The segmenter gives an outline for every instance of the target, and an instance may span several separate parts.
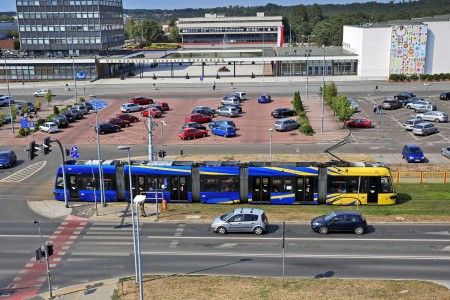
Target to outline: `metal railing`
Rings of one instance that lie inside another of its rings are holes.
[[[391,172],[395,183],[449,183],[450,172],[424,172],[426,171],[418,172],[408,172],[401,171],[397,172]]]

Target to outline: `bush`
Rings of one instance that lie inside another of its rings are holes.
[[[220,79],[220,75],[219,77],[218,73],[216,73],[216,79]]]
[[[402,74],[400,74],[399,73],[398,78],[400,81],[405,81],[406,79],[406,75]]]
[[[390,80],[394,81],[398,81],[399,79],[399,78],[398,74],[390,74],[389,79]]]
[[[419,79],[418,75],[416,74],[412,74],[410,77],[411,80],[415,80],[414,81]]]
[[[128,76],[133,77],[131,76],[135,76],[135,72],[133,70],[129,70],[128,72]]]
[[[314,133],[313,129],[309,122],[310,121],[306,121],[306,122],[301,123],[300,130],[302,133],[308,136],[312,136]]]
[[[53,113],[54,115],[58,115],[60,112],[59,113],[59,108],[55,105],[53,108]]]
[[[440,80],[440,75],[438,74],[433,74],[432,77],[432,79],[437,81]]]
[[[85,102],[85,98],[81,97],[80,97],[78,101],[80,103],[81,103]]]
[[[185,78],[186,79],[190,79],[190,78],[189,76],[187,72]]]

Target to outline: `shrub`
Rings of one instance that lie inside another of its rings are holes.
[[[398,74],[390,74],[389,79],[390,80],[394,81],[398,81],[399,79]]]
[[[54,115],[58,115],[60,112],[59,113],[59,108],[55,105],[53,108],[53,113]]]
[[[190,78],[188,74],[187,72],[185,78],[187,79],[191,79]]]
[[[220,75],[219,77],[218,73],[216,73],[216,79],[220,79]]]
[[[411,80],[415,80],[414,81],[419,79],[418,75],[416,74],[412,74],[410,77]]]
[[[400,81],[405,81],[406,79],[406,75],[402,74],[400,74],[399,73],[398,78]]]
[[[433,80],[440,80],[440,75],[438,74],[433,74],[432,77]]]
[[[312,136],[314,133],[313,129],[309,122],[310,121],[306,121],[306,122],[301,123],[300,130],[302,133],[308,136]]]
[[[128,72],[128,76],[135,76],[135,72],[133,70],[129,70]]]
[[[85,98],[81,97],[80,97],[78,101],[80,103],[81,103],[85,102]]]

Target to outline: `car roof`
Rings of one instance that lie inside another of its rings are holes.
[[[3,150],[5,151],[0,151],[0,154],[5,154],[14,153],[14,151],[12,150]]]
[[[249,213],[258,214],[262,214],[265,212],[261,209],[257,208],[236,208],[233,212],[234,215],[239,214],[245,213],[243,214]]]
[[[345,210],[341,210],[339,211],[338,211],[333,212],[337,215],[347,214],[356,215],[361,215],[359,216],[363,215],[359,212],[357,211],[349,211]]]

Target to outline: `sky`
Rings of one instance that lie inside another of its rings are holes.
[[[246,0],[223,0],[219,1],[203,0],[194,0],[190,1],[182,0],[167,0],[163,1],[149,0],[123,0],[125,10],[126,9],[171,9],[194,8],[210,8],[234,5],[245,6],[263,6],[269,3],[281,5],[280,0],[279,2],[274,0],[270,1]],[[375,0],[341,0],[282,0],[282,6],[288,6],[302,4],[307,5],[311,5],[315,3],[322,4],[340,4],[370,2]],[[16,11],[15,6],[16,0],[0,0],[0,11]],[[376,0],[378,2],[386,3],[390,0]]]

